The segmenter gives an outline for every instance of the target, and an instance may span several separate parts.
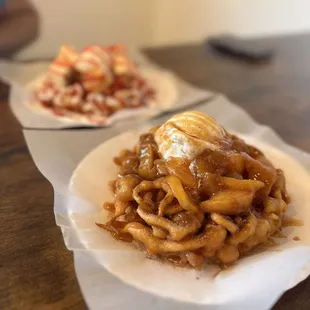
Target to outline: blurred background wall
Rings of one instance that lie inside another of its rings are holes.
[[[261,36],[279,34],[286,34],[310,30],[310,0],[191,0],[157,0],[154,12],[156,16],[154,20],[156,32],[154,33],[153,44],[170,44],[203,39],[208,35],[231,32],[237,34],[245,36]]]
[[[53,56],[61,44],[70,43],[80,48],[88,44],[97,43],[109,44],[119,42],[141,46],[157,46],[169,44],[176,44],[201,40],[210,35],[228,32],[245,36],[260,36],[310,31],[310,0],[89,0],[85,1],[71,0],[32,0],[41,15],[42,23],[41,38],[19,55],[24,58],[33,57],[44,57]]]
[[[55,55],[61,45],[65,43],[74,45],[78,50],[86,45],[99,43],[108,44],[119,42],[141,46],[147,45],[153,40],[150,37],[152,30],[153,19],[152,15],[153,11],[152,7],[154,3],[153,0],[51,0],[31,0],[34,4],[39,12],[41,19],[41,34],[39,40],[20,53],[19,57],[24,58],[51,57]]]

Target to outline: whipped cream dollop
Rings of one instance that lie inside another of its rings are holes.
[[[181,113],[174,116],[157,129],[155,133],[155,140],[158,146],[160,155],[166,160],[171,157],[175,157],[193,159],[206,149],[217,150],[221,148],[227,136],[226,130],[212,118],[202,112],[192,111],[186,111],[188,112]]]

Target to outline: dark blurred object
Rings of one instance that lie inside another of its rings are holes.
[[[39,16],[34,6],[27,0],[0,0],[0,58],[10,58],[34,40],[39,35]]]
[[[72,68],[67,75],[65,81],[66,79],[66,85],[72,85],[79,82],[81,78],[81,73],[75,69],[73,68]]]
[[[245,61],[253,63],[257,63],[269,61],[273,55],[273,51],[269,48],[264,47],[254,42],[242,39],[232,35],[223,35],[219,36],[211,37],[208,40],[208,44],[214,49],[222,54],[236,58]]]
[[[3,102],[4,104],[6,100],[7,102],[9,95],[9,87],[10,89],[9,85],[4,82],[0,79],[0,101],[1,103]]]

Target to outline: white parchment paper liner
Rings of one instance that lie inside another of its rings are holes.
[[[155,305],[161,305],[162,309],[180,309],[180,303],[160,298],[147,293],[143,293],[116,280],[89,257],[89,253],[83,252],[85,245],[81,244],[81,236],[77,235],[75,230],[71,227],[66,207],[67,197],[67,185],[73,170],[82,157],[92,148],[108,138],[114,136],[116,132],[99,129],[94,131],[56,132],[46,131],[42,132],[30,131],[24,131],[31,154],[42,173],[51,181],[55,190],[55,209],[56,221],[62,228],[67,247],[77,253],[82,250],[83,253],[76,254],[76,269],[83,293],[89,305],[95,309],[113,309],[104,306],[106,297],[98,286],[106,287],[103,283],[115,283],[114,289],[120,293],[130,291],[135,301],[132,309],[140,309],[145,304],[156,303],[148,309],[161,309]],[[248,309],[239,307],[250,307],[254,309],[268,309],[285,290],[296,284],[309,274],[309,270],[304,268],[310,257],[309,247],[297,246],[296,247],[289,251],[274,252],[266,259],[260,260],[265,267],[260,264],[251,264],[238,272],[238,277],[232,282],[231,275],[224,274],[217,278],[226,289],[219,296],[215,290],[212,296],[200,296],[201,300],[193,300],[199,303],[204,303],[214,306],[218,309]],[[309,171],[310,165],[310,156],[286,144],[271,130],[267,127],[256,124],[244,111],[232,104],[223,97],[219,97],[212,102],[195,109],[203,111],[214,117],[228,129],[258,138],[291,155],[296,159]],[[114,299],[108,296],[115,309],[128,308],[128,300],[120,298]],[[83,272],[89,268],[97,274],[92,281],[93,273]],[[180,300],[190,300],[190,296],[180,296]],[[170,115],[152,122],[163,122]],[[255,270],[258,265],[263,270]],[[305,227],[310,228],[305,220]],[[260,279],[256,276],[258,271]],[[208,289],[211,293],[212,286]],[[254,256],[249,260],[255,260]]]
[[[47,112],[43,113],[30,108],[25,104],[33,101],[31,94],[31,87],[47,70],[50,62],[41,62],[19,63],[0,61],[0,77],[11,86],[9,104],[15,116],[25,128],[41,128],[45,129],[87,126],[95,126],[97,125],[88,124],[81,120],[72,120],[55,116]],[[144,70],[154,83],[152,85],[158,90],[159,96],[158,100],[166,105],[166,108],[159,104],[160,108],[141,108],[134,110],[129,109],[115,114],[110,120],[112,124],[118,121],[131,118],[132,121],[137,121],[138,118],[147,118],[162,113],[164,109],[173,110],[178,109],[212,97],[214,93],[193,86],[182,80],[172,73],[164,70],[152,62],[144,55],[135,48],[129,48],[130,57],[136,61]],[[162,97],[167,98],[167,91],[170,99],[166,103]]]

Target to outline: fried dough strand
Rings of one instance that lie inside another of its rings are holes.
[[[168,240],[161,240],[153,236],[152,233],[148,227],[140,223],[130,223],[125,226],[124,231],[131,234],[135,240],[142,242],[150,253],[154,254],[161,253],[181,252],[186,251],[196,250],[200,248],[213,248],[220,244],[225,240],[226,236],[226,230],[222,227],[218,225],[217,226],[211,225],[206,226],[205,231],[199,235],[197,235],[191,239],[177,242]]]

